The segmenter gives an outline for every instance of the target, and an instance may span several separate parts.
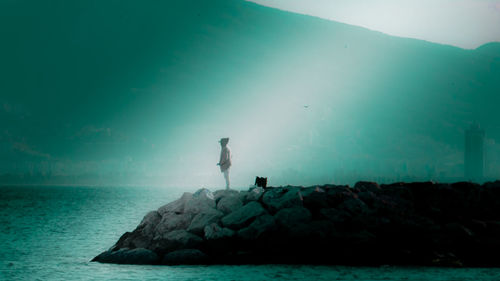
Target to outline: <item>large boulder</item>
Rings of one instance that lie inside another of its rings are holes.
[[[269,211],[273,214],[284,208],[300,206],[303,206],[302,197],[300,193],[301,188],[297,187],[285,187],[283,188],[270,188],[266,190],[262,197],[262,201],[264,205]]]
[[[253,201],[233,212],[227,215],[221,219],[223,226],[228,227],[234,229],[238,229],[244,226],[251,220],[263,214],[267,213],[260,203],[256,202],[257,201]]]
[[[186,201],[184,208],[184,212],[186,213],[193,214],[197,214],[201,212],[205,211],[208,209],[213,209],[217,206],[216,205],[213,194],[207,189],[203,188],[194,193],[191,199],[191,200]]]
[[[206,226],[213,223],[217,223],[224,215],[224,213],[218,210],[214,209],[205,209],[194,217],[191,223],[187,229],[187,231],[200,235],[203,234],[203,231],[205,227]]]
[[[397,183],[389,184],[385,185],[381,185],[381,193],[386,196],[411,201],[413,200],[413,195],[410,189],[407,187],[405,183],[399,182]]]
[[[218,203],[221,198],[232,196],[239,196],[240,192],[236,190],[232,189],[226,189],[224,190],[218,190],[214,192],[213,191],[213,196],[216,203]]]
[[[180,199],[174,201],[163,206],[158,209],[158,213],[163,216],[166,213],[183,213],[186,203],[187,202],[191,200],[193,196],[194,195],[188,192],[184,192]]]
[[[150,236],[154,235],[154,231],[156,227],[160,222],[162,218],[159,212],[157,211],[152,211],[146,214],[146,215],[136,229],[140,229],[143,235]]]
[[[153,238],[154,237],[148,236],[146,236],[141,233],[141,231],[136,229],[132,232],[127,232],[121,236],[119,240],[112,249],[115,250],[122,248],[128,248],[132,249],[137,248],[148,248]]]
[[[356,189],[360,191],[361,192],[369,192],[378,193],[381,191],[381,187],[377,184],[379,183],[372,182],[360,181],[355,184],[354,189]]]
[[[245,240],[255,240],[265,233],[272,231],[275,227],[275,221],[274,217],[268,214],[266,214],[256,218],[248,227],[238,230],[237,236]]]
[[[311,187],[305,188],[300,191],[300,195],[302,196],[302,199],[304,207],[308,208],[309,210],[316,211],[322,208],[327,208],[328,206],[328,202],[325,189],[322,188],[318,186],[314,186],[316,187]]]
[[[313,221],[307,224],[310,231],[311,238],[314,239],[319,239],[332,238],[335,233],[336,235],[336,231],[334,223],[329,220],[316,220],[318,221]]]
[[[485,221],[486,227],[486,228],[488,231],[490,233],[495,236],[500,236],[500,221],[487,221],[486,223]]]
[[[291,208],[285,208],[277,212],[274,217],[279,225],[286,227],[292,227],[299,224],[309,222],[311,219],[311,212],[307,209],[303,207],[293,207]]]
[[[336,207],[343,202],[348,199],[354,199],[358,198],[358,195],[354,193],[352,189],[348,187],[342,186],[335,186],[337,187],[327,189],[326,191],[327,201],[329,207]]]
[[[320,210],[322,217],[330,221],[335,224],[341,224],[351,219],[352,215],[344,210],[340,210],[335,208],[324,208]]]
[[[357,215],[363,215],[369,213],[370,211],[369,207],[361,200],[358,198],[349,198],[336,207],[341,210],[344,210],[352,214]]]
[[[174,230],[185,229],[190,225],[193,215],[188,213],[179,213],[169,212],[164,214],[161,220],[157,225],[155,231],[155,235],[169,232]]]
[[[207,241],[214,240],[229,238],[235,235],[235,231],[228,228],[223,228],[218,225],[219,224],[213,223],[212,224],[206,225],[204,229],[204,236]]]
[[[243,205],[242,201],[239,198],[239,196],[227,196],[222,198],[221,198],[217,204],[217,209],[226,214],[233,212],[242,207]]]
[[[257,201],[261,198],[265,191],[264,188],[260,187],[253,187],[246,191],[241,191],[240,194],[240,200],[245,204],[252,201]]]
[[[194,248],[198,246],[203,242],[202,238],[185,230],[175,230],[173,231],[156,236],[153,240],[150,247],[152,251],[159,252],[168,252],[181,249]]]
[[[158,262],[158,257],[156,253],[150,250],[142,248],[131,249],[123,248],[115,251],[110,250],[106,251],[95,257],[92,261],[96,261],[104,263],[129,264],[154,264]]]
[[[151,211],[145,216],[141,222],[133,232],[127,232],[123,235],[122,235],[118,241],[112,249],[114,250],[122,248],[131,248],[129,249],[138,248],[147,248],[154,236],[156,227],[161,220],[160,214],[156,211]]]
[[[210,254],[214,256],[224,255],[231,252],[236,248],[235,244],[236,240],[232,238],[235,236],[235,231],[226,227],[222,227],[217,224],[213,223],[204,227],[204,236],[206,241],[204,249]]]
[[[378,197],[376,194],[370,191],[362,191],[357,194],[359,199],[369,206],[369,207],[373,207],[375,201],[377,201]]]
[[[414,212],[414,207],[412,202],[408,200],[398,196],[391,196],[383,194],[373,197],[369,201],[366,197],[363,200],[360,193],[360,199],[367,203],[368,207],[373,210],[376,214],[381,215],[404,215],[409,214]]]
[[[446,232],[450,238],[459,239],[465,240],[470,239],[474,236],[473,232],[464,226],[458,223],[449,223],[444,226],[445,233]]]
[[[197,249],[181,249],[183,250],[178,250],[165,254],[161,262],[162,264],[169,265],[175,265],[198,264],[209,263],[209,257],[204,253]]]

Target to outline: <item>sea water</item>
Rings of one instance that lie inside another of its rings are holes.
[[[199,266],[155,266],[102,264],[89,261],[95,256],[112,246],[124,232],[133,230],[147,212],[178,198],[185,191],[192,191],[196,189],[181,189],[142,187],[72,187],[50,186],[5,186],[0,188],[0,280],[221,280],[417,280],[500,280],[500,269],[480,268],[395,267],[391,266],[373,267],[320,266],[303,265]]]

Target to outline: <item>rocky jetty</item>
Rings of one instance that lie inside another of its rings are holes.
[[[148,213],[134,231],[123,234],[114,246],[92,259],[97,262],[136,264],[241,264],[286,263],[372,265],[496,266],[500,266],[500,181],[481,185],[465,182],[446,184],[427,182],[381,185],[371,182],[357,182],[354,187],[331,185],[304,187],[287,186],[283,187],[251,188],[247,191],[223,190],[212,192],[206,189],[201,189],[194,193],[184,193],[181,198]]]

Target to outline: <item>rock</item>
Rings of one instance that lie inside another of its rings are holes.
[[[140,229],[143,235],[149,236],[153,236],[157,225],[161,220],[162,218],[158,211],[152,211],[147,214],[146,215],[136,229]]]
[[[166,213],[165,213],[161,220],[158,224],[155,230],[155,235],[156,235],[172,231],[174,230],[185,229],[190,225],[192,218],[192,214],[184,213],[179,213],[181,214],[170,212]]]
[[[217,256],[218,256],[233,252],[236,247],[235,244],[235,239],[232,238],[235,236],[235,231],[231,229],[225,227],[223,228],[218,225],[214,223],[213,224],[207,225],[204,229],[204,236],[206,240],[204,249],[208,252],[205,252]]]
[[[232,196],[239,196],[240,192],[236,191],[238,190],[228,189],[224,189],[226,190],[218,190],[213,193],[214,199],[217,204],[221,198]]]
[[[312,239],[325,239],[329,237],[332,239],[335,233],[336,235],[335,226],[332,221],[326,220],[316,220],[318,221],[313,221],[308,224],[308,228],[310,231],[310,235]]]
[[[132,232],[128,232],[123,235],[122,236],[112,249],[114,250],[122,248],[131,248],[129,249],[138,248],[147,248],[154,236],[154,231],[158,223],[161,219],[160,214],[156,211],[151,211],[146,215],[136,229]]]
[[[381,185],[381,193],[386,196],[398,198],[409,201],[413,201],[413,194],[412,194],[410,189],[404,184],[406,183],[392,183],[394,184],[385,185]]]
[[[226,214],[230,213],[235,211],[243,206],[243,204],[239,198],[238,196],[227,196],[220,199],[220,200],[217,204],[217,209]]]
[[[500,190],[500,180],[497,180],[493,182],[488,182],[484,183],[482,187],[485,188],[495,188]]]
[[[213,194],[207,189],[203,188],[194,193],[191,200],[186,201],[184,208],[184,212],[187,213],[193,214],[197,214],[201,212],[206,212],[207,209],[215,209],[216,206]]]
[[[366,230],[362,230],[354,234],[351,234],[350,239],[356,244],[365,244],[370,243],[375,241],[376,237],[375,235],[370,232]]]
[[[152,251],[147,249],[141,248],[131,249],[123,248],[116,251],[105,251],[96,257],[91,261],[96,261],[104,263],[129,264],[154,264],[158,262],[158,257],[156,253]]]
[[[368,205],[376,214],[381,215],[391,215],[404,216],[411,213],[415,212],[412,202],[405,199],[399,197],[395,197],[382,194],[371,198],[371,200],[367,200],[369,204]],[[435,211],[440,212],[439,209]],[[361,199],[361,193],[360,196]]]
[[[476,183],[468,182],[455,182],[457,183],[452,183],[450,187],[453,189],[458,190],[463,193],[468,194],[475,193],[480,187],[480,185]]]
[[[126,233],[121,237],[117,243],[112,249],[115,250],[122,248],[128,248],[132,249],[137,248],[148,248],[153,238],[154,237],[143,235],[140,230],[134,230],[136,231]]]
[[[302,243],[307,244],[312,241],[308,241],[307,242],[309,236],[310,237],[312,233],[312,229],[310,227],[308,223],[299,223],[292,225],[294,226],[288,225],[284,226],[281,228],[286,230],[286,237],[293,241],[307,241]]]
[[[274,217],[277,223],[282,226],[287,227],[293,227],[298,224],[310,222],[312,216],[309,210],[305,208],[301,207],[293,207],[291,208],[286,208],[282,209],[275,214]]]
[[[266,213],[266,211],[261,205],[261,204],[255,201],[252,201],[234,212],[229,214],[225,216],[221,219],[223,226],[228,227],[232,229],[238,229],[244,226],[252,219],[256,217]]]
[[[237,236],[245,240],[255,240],[265,233],[272,231],[275,227],[275,220],[273,216],[266,214],[256,218],[248,227],[239,230]]]
[[[197,249],[182,249],[165,254],[162,259],[161,263],[167,265],[191,264],[204,264],[209,262],[209,259],[207,255],[201,251]]]
[[[347,211],[348,212],[352,214],[366,214],[370,211],[367,205],[361,200],[357,198],[351,198],[346,200],[337,207],[338,209]]]
[[[198,190],[193,194],[193,199],[202,199],[206,198],[208,199],[215,200],[213,193],[209,190],[205,188],[202,188]]]
[[[325,218],[329,220],[335,224],[340,224],[345,222],[350,219],[351,219],[352,215],[349,213],[343,210],[339,210],[335,208],[325,208],[320,210],[320,212],[323,216]]]
[[[299,193],[300,188],[296,187],[292,187],[290,188],[271,188],[267,189],[265,193],[263,194],[262,201],[265,207],[273,214],[282,209],[290,207],[303,206],[302,197]]]
[[[499,235],[500,237],[500,221],[488,221],[484,223],[486,223],[487,231],[492,234],[496,236]]]
[[[328,206],[328,202],[326,194],[326,191],[322,188],[315,186],[317,187],[311,187],[305,188],[299,192],[302,196],[303,200],[303,205],[310,210],[318,210],[322,208],[327,208]]]
[[[194,195],[188,192],[184,192],[181,198],[177,200],[167,204],[163,206],[158,209],[158,213],[163,216],[166,213],[172,212],[173,213],[183,213],[186,202],[190,201]]]
[[[406,188],[410,191],[413,196],[413,202],[417,211],[422,212],[426,212],[432,208],[437,207],[432,205],[434,205],[433,198],[439,189],[439,185],[432,182],[417,182],[413,183],[406,184]]]
[[[215,209],[206,209],[196,215],[193,219],[187,230],[188,231],[199,235],[203,234],[203,231],[205,227],[206,226],[213,223],[217,223],[224,215],[222,212]]]
[[[233,237],[235,233],[236,232],[228,228],[222,228],[218,225],[214,223],[211,224],[204,227],[204,235],[205,239],[210,240],[214,240],[228,238]]]
[[[353,193],[351,189],[347,187],[334,187],[336,188],[331,188],[326,190],[327,202],[329,207],[336,207],[343,202],[348,199],[356,199],[359,197],[354,193]]]
[[[162,264],[167,265],[178,265],[205,264],[209,262],[209,257],[198,249],[181,249],[183,250],[178,250],[165,254],[161,262]]]
[[[264,189],[261,187],[253,187],[249,189],[249,191],[242,193],[243,195],[242,202],[246,203],[245,204],[251,201],[258,201],[264,193]]]
[[[373,182],[360,181],[355,184],[354,188],[357,189],[362,192],[372,192],[376,194],[380,192],[381,190],[380,186],[377,183]]]
[[[182,249],[195,248],[203,242],[203,239],[196,235],[186,231],[187,230],[175,230],[170,232],[159,235],[153,238],[152,244],[150,248],[156,252],[167,252]]]
[[[366,204],[371,207],[373,206],[375,201],[377,201],[377,197],[374,192],[368,191],[362,191],[358,193],[358,198]]]
[[[474,220],[469,221],[467,225],[467,227],[471,229],[474,232],[482,233],[486,233],[487,231],[487,223],[483,221],[472,219]]]
[[[352,191],[352,189],[350,186],[346,185],[337,185],[327,184],[320,187],[328,194],[332,194],[347,191]]]
[[[488,216],[488,219],[493,220],[500,221],[500,204],[498,204],[498,198],[500,198],[500,181],[495,182],[489,182],[484,184],[480,189],[480,193],[481,199],[480,204],[478,207],[481,216]]]
[[[444,254],[434,253],[435,257],[432,261],[432,265],[442,267],[463,267],[463,264],[461,260],[456,257],[453,253],[449,252]]]
[[[447,231],[450,236],[455,238],[464,239],[472,238],[473,234],[471,230],[470,230],[464,226],[458,223],[449,223],[445,225],[445,231]]]

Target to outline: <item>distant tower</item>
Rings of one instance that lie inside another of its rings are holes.
[[[481,181],[483,177],[484,163],[484,137],[485,135],[484,130],[481,129],[478,123],[475,122],[466,130],[465,135],[465,154],[464,156],[465,180],[477,182]]]

